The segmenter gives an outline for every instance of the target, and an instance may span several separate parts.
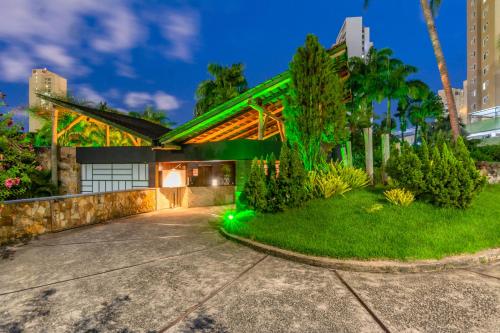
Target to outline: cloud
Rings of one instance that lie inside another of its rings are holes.
[[[125,95],[125,103],[128,107],[133,108],[143,107],[149,105],[154,105],[157,109],[164,110],[172,110],[176,109],[180,107],[180,103],[176,97],[161,91],[157,91],[157,92],[153,94],[146,92],[130,92]]]
[[[165,14],[161,26],[162,34],[170,44],[170,46],[166,51],[166,55],[171,58],[183,60],[188,62],[192,60],[194,50],[197,46],[199,37],[199,14],[192,10],[177,11],[173,10],[169,10]]]
[[[102,102],[106,99],[91,87],[92,86],[86,85],[81,85],[76,88],[77,96],[77,97],[96,103]]]
[[[11,82],[27,81],[31,73],[31,70],[34,64],[33,59],[29,55],[18,49],[10,49],[0,54],[0,79],[4,81]]]
[[[135,79],[136,74],[131,64],[132,50],[146,45],[149,31],[158,29],[164,40],[159,43],[159,47],[167,57],[188,62],[192,60],[199,38],[199,13],[192,9],[183,9],[167,8],[159,4],[153,9],[142,10],[143,2],[136,0],[1,0],[1,10],[3,14],[0,20],[0,81],[17,82],[26,82],[31,69],[35,67],[46,67],[69,79],[90,73],[92,64],[106,63],[111,55],[114,60],[117,75]]]

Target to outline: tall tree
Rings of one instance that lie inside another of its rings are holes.
[[[195,117],[204,114],[212,108],[225,102],[237,96],[249,88],[244,73],[244,64],[238,63],[227,67],[217,64],[208,64],[208,71],[212,78],[201,82],[198,86],[196,92],[196,103],[194,113]]]
[[[335,69],[334,63],[323,46],[319,42],[316,36],[311,34],[306,37],[305,46],[299,47],[290,64],[291,82],[291,94],[284,111],[287,139],[292,145],[296,145],[301,158],[307,170],[311,170],[317,165],[325,160],[327,154],[333,146],[342,142],[346,136],[346,111],[344,101],[344,92],[343,85]]]
[[[437,62],[448,106],[450,124],[453,137],[455,141],[460,135],[460,130],[458,114],[456,107],[446,63],[444,55],[441,46],[434,20],[435,15],[443,0],[420,0],[420,2],[431,41]],[[365,6],[366,8],[371,0],[365,0]]]
[[[415,102],[411,106],[409,114],[409,119],[411,123],[415,126],[415,132],[414,143],[417,143],[419,127],[425,134],[428,125],[427,120],[437,118],[443,115],[444,107],[441,98],[427,87],[427,89],[423,89],[419,91],[419,96],[416,97]]]

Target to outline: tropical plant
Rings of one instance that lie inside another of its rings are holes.
[[[230,66],[224,66],[212,63],[208,65],[208,71],[212,78],[201,82],[198,86],[195,94],[196,102],[194,113],[195,117],[199,116],[207,112],[212,108],[225,102],[237,96],[249,88],[244,73],[244,65],[240,63],[233,64]]]
[[[408,206],[414,201],[415,197],[412,192],[409,191],[405,189],[396,188],[394,189],[386,190],[384,193],[385,198],[392,204],[394,205],[401,206]]]
[[[415,127],[415,132],[414,143],[417,144],[418,132],[419,128],[421,128],[422,132],[426,133],[428,125],[426,120],[431,119],[435,119],[443,115],[444,111],[444,107],[441,98],[436,94],[429,89],[421,91],[421,96],[418,96],[414,103],[411,106],[409,116],[410,121]]]
[[[169,118],[165,111],[156,109],[152,106],[150,106],[150,105],[146,107],[144,111],[140,112],[135,111],[129,112],[129,115],[138,118],[150,121],[150,122],[162,125],[168,127],[173,126],[174,124]]]
[[[452,90],[445,59],[440,43],[434,20],[437,11],[441,4],[442,0],[420,0],[420,2],[431,41],[433,47],[445,93],[448,106],[450,123],[453,137],[455,141],[460,135],[460,129],[458,115]],[[365,9],[371,0],[365,0]]]
[[[309,187],[312,192],[312,196],[318,198],[323,198],[327,199],[333,196],[342,195],[347,192],[351,190],[348,184],[342,180],[339,176],[332,175],[327,172],[321,171],[309,171]]]
[[[346,139],[346,111],[344,101],[344,92],[343,85],[338,75],[334,64],[324,47],[320,44],[316,36],[311,34],[306,37],[305,46],[299,47],[290,64],[291,82],[291,93],[284,110],[287,139],[291,144],[296,146],[306,169],[311,170],[317,165],[323,162],[332,148]]]
[[[351,166],[346,166],[341,163],[337,163],[329,162],[327,169],[327,173],[332,176],[338,177],[352,189],[366,187],[369,183],[369,178],[366,172],[361,169],[356,168]]]

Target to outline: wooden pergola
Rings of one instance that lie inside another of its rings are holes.
[[[286,139],[283,110],[285,102],[289,95],[291,78],[290,73],[286,71],[265,82],[218,106],[169,132],[161,137],[159,142],[163,145],[173,144],[197,144],[229,140],[245,139],[250,140],[266,140],[277,135],[282,142]],[[347,50],[345,44],[340,44],[335,46],[328,51],[341,78],[346,79],[348,75],[347,66]]]

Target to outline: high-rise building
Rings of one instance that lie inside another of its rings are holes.
[[[467,93],[466,95],[467,87],[467,81],[464,81],[464,88],[462,89],[456,88],[452,88],[452,93],[454,97],[456,108],[461,121],[466,124],[468,120],[467,117]],[[446,114],[448,111],[448,105],[446,97],[444,90],[438,90],[438,94],[441,99],[443,103]]]
[[[339,32],[336,41],[336,45],[342,42],[346,42],[347,46],[348,57],[360,57],[364,58],[368,53],[373,44],[370,40],[370,29],[363,26],[363,21],[362,17],[347,17],[344,22]]]
[[[500,49],[498,44],[500,36],[500,0],[467,0],[467,75],[468,89],[467,93],[468,113],[471,123],[471,130],[478,131],[476,137],[483,137],[500,135]],[[489,119],[489,124],[482,122]],[[481,122],[481,124],[472,125],[476,122]]]
[[[29,79],[29,107],[42,109],[39,111],[43,113],[43,109],[48,109],[51,105],[38,97],[35,93],[47,93],[56,96],[66,96],[67,92],[67,80],[64,78],[44,68],[42,69],[33,69],[31,77]],[[29,131],[33,132],[39,129],[43,126],[43,119],[31,113],[29,115]]]

